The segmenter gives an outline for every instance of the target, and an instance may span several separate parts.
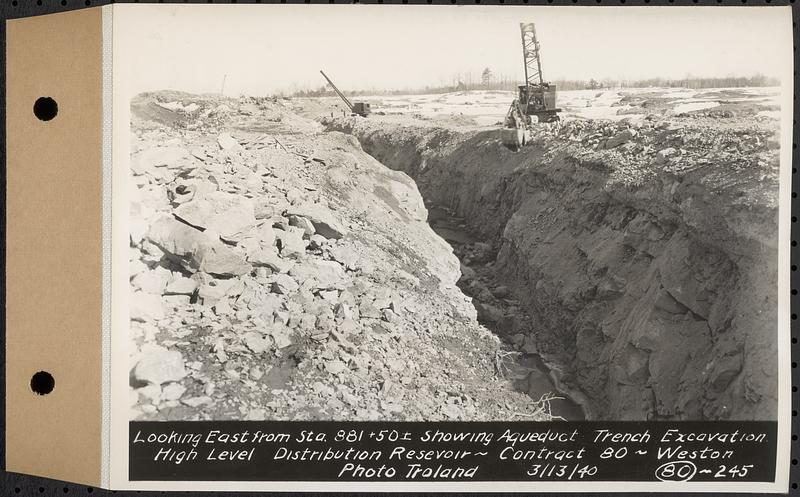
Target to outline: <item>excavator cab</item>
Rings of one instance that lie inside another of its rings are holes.
[[[518,101],[522,104],[522,113],[528,116],[536,116],[539,122],[553,122],[559,120],[558,112],[562,110],[556,107],[556,85],[547,83],[539,85],[521,85],[518,87],[519,91]]]
[[[370,104],[365,102],[354,102],[352,110],[353,113],[363,117],[367,117],[371,112]]]

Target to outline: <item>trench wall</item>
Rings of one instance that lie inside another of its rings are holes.
[[[666,173],[634,189],[614,182],[605,164],[588,161],[538,142],[515,153],[500,145],[498,131],[458,132],[443,129],[387,125],[355,119],[341,119],[326,123],[328,128],[355,134],[364,150],[392,169],[402,170],[414,178],[427,203],[448,207],[466,219],[469,230],[497,249],[496,269],[537,323],[531,331],[541,352],[556,358],[565,371],[565,378],[589,397],[596,418],[626,420],[667,419],[775,419],[777,415],[777,209],[744,206],[702,183],[703,171],[678,177]]]

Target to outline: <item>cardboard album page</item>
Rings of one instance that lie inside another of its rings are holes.
[[[124,5],[9,22],[8,343],[8,469],[121,489],[149,490],[787,492],[790,436],[789,235],[793,80],[791,10],[787,7],[617,8],[276,5]],[[64,44],[57,34],[77,31],[80,40]],[[32,244],[47,247],[37,261],[29,259]]]
[[[6,269],[6,470],[98,485],[101,481],[101,442],[109,427],[102,422],[103,401],[101,363],[103,332],[101,304],[110,296],[103,288],[102,233],[102,72],[101,68],[102,26],[99,8],[7,22],[6,47],[7,210]]]

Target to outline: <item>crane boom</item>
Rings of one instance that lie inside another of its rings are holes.
[[[540,56],[540,46],[536,34],[535,25],[532,23],[520,23],[525,70],[525,80],[527,85],[533,85],[540,86],[545,82],[542,74]]]
[[[342,94],[332,81],[328,77],[321,69],[320,72],[334,90],[337,94],[345,103],[351,112],[355,111],[352,103],[348,100],[344,94]]]

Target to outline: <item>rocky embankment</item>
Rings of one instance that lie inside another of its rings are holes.
[[[498,131],[460,132],[441,128],[383,122],[380,117],[323,120],[327,128],[356,135],[364,150],[391,168],[410,174],[429,206],[439,206],[463,220],[465,229],[493,255],[483,265],[530,317],[529,325],[516,330],[510,340],[520,349],[531,348],[563,372],[562,380],[588,396],[594,416],[601,419],[775,419],[777,414],[777,224],[778,160],[777,123],[770,118],[690,115],[666,118],[650,115],[641,124],[579,121],[539,126],[530,145],[515,153],[501,145]],[[497,321],[514,318],[495,306],[486,319]]]
[[[460,276],[459,263],[451,248],[426,224],[427,212],[415,184],[406,174],[389,169],[361,150],[356,138],[339,132],[322,132],[320,125],[293,114],[281,100],[227,99],[164,92],[139,96],[132,102],[131,208],[130,215],[131,336],[131,417],[137,419],[223,419],[550,420],[549,405],[513,389],[504,365],[505,352],[499,339],[476,321],[474,306],[455,285]]]

